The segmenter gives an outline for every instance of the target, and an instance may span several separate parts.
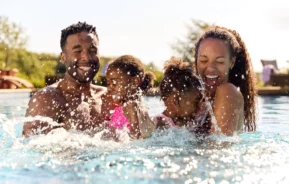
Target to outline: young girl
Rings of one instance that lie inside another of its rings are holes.
[[[129,128],[130,136],[134,138],[145,138],[150,136],[154,129],[154,124],[150,119],[146,110],[142,107],[140,103],[142,94],[144,93],[153,86],[154,75],[152,73],[144,71],[144,67],[139,59],[133,56],[129,55],[125,55],[116,59],[116,60],[109,64],[106,75],[107,83],[107,94],[103,98],[103,111],[105,118],[108,122],[108,127],[114,129],[123,129],[124,127]]]
[[[193,74],[193,70],[192,66],[188,62],[184,62],[180,59],[172,57],[167,63],[164,68],[164,76],[160,84],[160,89],[161,97],[165,104],[166,108],[162,114],[156,116],[153,120],[156,124],[156,128],[179,127],[188,127],[193,128],[194,132],[201,133],[208,133],[210,130],[210,123],[211,125],[210,117],[209,108],[204,98],[204,88],[201,79],[197,76]]]

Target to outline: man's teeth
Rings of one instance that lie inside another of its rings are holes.
[[[216,75],[206,75],[207,78],[212,79],[218,78],[218,76]]]
[[[82,70],[87,71],[91,69],[91,67],[78,67]]]

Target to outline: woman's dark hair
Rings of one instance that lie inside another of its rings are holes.
[[[198,49],[202,41],[208,38],[212,38],[219,39],[225,41],[229,45],[230,53],[231,58],[235,57],[236,58],[234,66],[229,70],[229,82],[239,88],[242,94],[244,99],[244,103],[245,121],[244,123],[246,131],[256,131],[256,96],[255,77],[249,54],[246,48],[245,44],[238,33],[234,30],[226,29],[228,28],[220,27],[216,26],[207,30],[204,34],[200,36],[195,45],[195,68],[197,72]]]
[[[199,77],[193,73],[193,68],[191,64],[187,62],[184,62],[179,58],[172,57],[165,65],[164,68],[164,74],[163,78],[160,83],[160,88],[161,98],[164,100],[171,94],[174,92],[184,92],[194,89],[192,90],[197,90],[197,91],[202,89],[202,85]]]
[[[155,77],[153,73],[151,72],[145,72],[144,67],[141,61],[137,58],[131,55],[124,55],[119,57],[111,63],[109,64],[109,68],[118,68],[123,71],[127,73],[128,75],[133,77],[137,76],[141,78],[141,83],[139,87],[142,91],[147,92],[151,87],[152,89]]]

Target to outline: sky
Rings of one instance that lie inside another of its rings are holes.
[[[85,21],[96,26],[100,41],[100,56],[111,56],[115,57],[126,54],[130,54],[138,57],[145,63],[153,62],[161,69],[164,62],[177,53],[171,49],[171,45],[179,38],[184,38],[187,32],[186,24],[189,24],[191,19],[201,20],[209,23],[226,27],[235,30],[239,32],[246,45],[251,57],[254,69],[257,71],[262,71],[261,59],[276,59],[280,68],[288,66],[289,54],[289,0],[283,0],[204,0],[101,0],[83,0],[79,1],[71,0],[51,0],[47,1],[31,0],[0,0],[0,16],[7,16],[10,21],[21,25],[24,29],[29,38],[27,49],[36,52],[46,52],[56,54],[61,53],[60,44],[60,38],[61,30],[70,25],[79,21]]]

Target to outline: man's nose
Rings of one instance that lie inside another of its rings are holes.
[[[81,60],[86,61],[92,60],[90,59],[92,58],[90,54],[87,50],[83,50],[81,56]]]

